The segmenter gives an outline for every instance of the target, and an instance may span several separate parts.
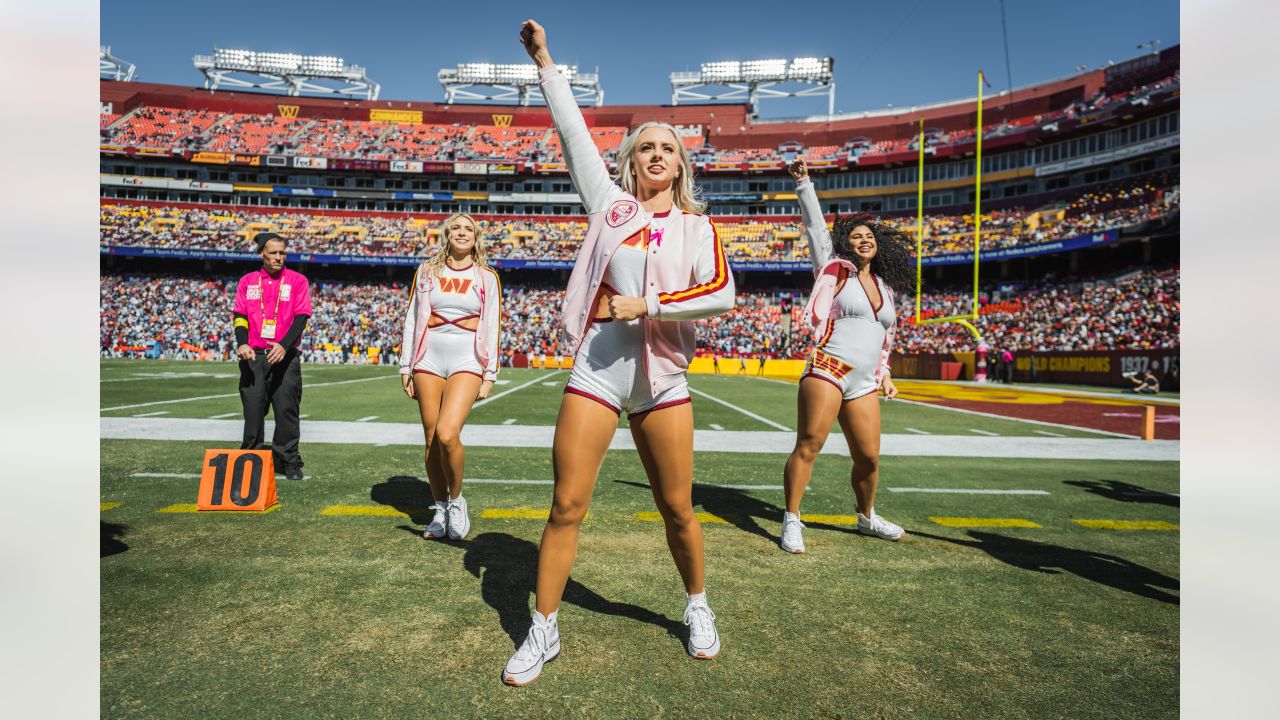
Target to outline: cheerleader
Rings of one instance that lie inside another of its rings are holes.
[[[875,513],[881,428],[880,408],[875,393],[879,389],[887,400],[898,394],[889,374],[889,360],[896,323],[892,290],[904,291],[911,287],[911,256],[903,233],[866,215],[838,217],[829,234],[803,160],[797,160],[787,167],[795,180],[816,279],[805,313],[805,321],[813,325],[816,341],[799,384],[796,444],[784,470],[785,511],[780,546],[789,553],[805,552],[799,513],[801,497],[810,480],[814,463],[826,440],[834,420],[839,419],[853,462],[851,481],[857,502],[857,529],[861,533],[893,541],[900,539],[904,529]]]
[[[496,271],[486,264],[483,244],[473,217],[460,213],[449,216],[442,229],[439,250],[417,268],[404,321],[399,370],[405,395],[418,401],[425,437],[425,465],[433,499],[433,516],[423,534],[424,538],[461,540],[469,533],[470,521],[466,499],[462,495],[465,455],[460,439],[461,431],[474,402],[489,395],[497,377],[499,337],[501,322],[501,287]]]
[[[569,171],[588,213],[588,230],[569,279],[562,316],[568,347],[576,359],[562,399],[553,444],[554,499],[540,547],[536,587],[536,607],[528,637],[503,669],[502,681],[520,686],[538,679],[544,663],[559,655],[558,609],[576,552],[580,524],[588,508],[596,478],[622,412],[628,412],[630,428],[666,531],[666,539],[687,593],[683,622],[690,629],[685,649],[696,659],[716,658],[721,645],[704,587],[703,535],[692,504],[693,416],[685,371],[696,347],[693,320],[724,313],[733,307],[734,285],[721,243],[695,194],[690,161],[682,140],[670,125],[648,122],[631,131],[619,147],[617,184],[611,179],[564,78],[551,61],[544,29],[531,19],[523,24],[520,39],[540,70],[541,86],[561,140]]]

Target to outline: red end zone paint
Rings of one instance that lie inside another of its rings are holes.
[[[902,398],[933,405],[986,413],[1016,419],[1023,419],[1138,436],[1142,433],[1144,397],[1119,395],[1114,398],[1100,397],[1095,398],[1045,392],[1027,392],[999,386],[968,384],[920,383],[901,379],[898,383]],[[1156,405],[1155,439],[1180,439],[1180,410],[1178,406]]]

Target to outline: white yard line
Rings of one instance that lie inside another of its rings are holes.
[[[516,423],[518,419],[514,418],[511,418],[504,420],[502,424],[505,426],[506,425],[511,425]]]
[[[1001,435],[998,433],[982,430],[981,429],[969,428],[970,432],[986,436],[997,437]]]
[[[710,428],[714,430],[724,430],[724,427],[718,424],[714,423],[710,423]]]
[[[905,433],[882,435],[881,456],[1034,458],[1032,459],[1178,461],[1180,442],[1175,440],[1144,441],[1136,439],[1024,436],[986,437],[972,434],[923,436]],[[108,440],[165,440],[240,443],[244,424],[238,419],[216,420],[172,417],[144,418],[105,416],[99,420],[100,438]],[[310,420],[303,426],[305,442],[347,445],[386,445],[422,447],[422,424],[386,422],[366,423]],[[794,449],[795,433],[773,430],[743,431],[694,429],[694,451],[786,455]],[[469,447],[552,448],[555,431],[554,426],[468,424],[463,430],[462,442]],[[844,437],[835,432],[828,440],[822,452],[836,456],[849,457]],[[634,442],[628,433],[617,433],[609,446],[613,450],[635,450]],[[270,435],[275,423],[269,420],[265,429]]]
[[[914,428],[907,427],[903,429],[914,434],[923,435],[931,435],[932,433]]]
[[[1007,489],[978,489],[956,488],[914,488],[884,487],[886,491],[897,493],[926,493],[949,494],[975,494],[998,495],[1049,495],[1049,491],[1037,490]]]
[[[224,394],[183,398],[132,404],[102,408],[100,412],[123,410],[161,405],[181,403],[211,399],[234,398],[240,397],[238,392]],[[389,377],[378,376],[369,378],[310,384],[305,384],[303,389],[359,383],[377,380],[385,380]]]
[[[242,412],[233,412],[210,416],[209,419],[223,419],[240,416]]]
[[[357,419],[355,422],[367,422],[378,419],[379,416],[368,416]]]
[[[159,416],[168,414],[171,411],[165,410],[156,411],[138,414],[133,415],[133,417],[142,418]]]
[[[1129,439],[1137,438],[1137,435],[1133,435],[1045,421],[1039,421],[959,408],[945,406],[924,402],[896,398],[891,402],[898,402],[947,411],[1016,422],[1080,431]]]
[[[1049,431],[1039,430],[1033,430],[1034,433],[1043,435],[1051,437],[1065,437],[1063,434],[1057,433]]]
[[[703,391],[694,388],[690,386],[689,389],[691,393],[701,396],[732,409],[751,418],[783,431],[792,432],[790,428],[780,424],[733,404],[715,397]]]
[[[566,371],[558,370],[548,375],[543,375],[525,383],[479,401],[473,404],[473,409],[479,407],[525,388],[543,381],[548,377],[553,377]]]

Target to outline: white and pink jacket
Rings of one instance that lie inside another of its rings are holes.
[[[681,215],[676,222],[669,223],[659,242],[645,243],[651,253],[646,262],[644,282],[647,317],[642,319],[645,336],[643,364],[653,396],[682,383],[696,348],[696,334],[692,321],[724,313],[734,306],[735,285],[725,253],[709,217],[671,209]],[[653,217],[636,199],[613,183],[574,100],[567,80],[552,66],[541,70],[541,84],[559,134],[570,174],[588,212],[588,229],[567,286],[562,316],[568,354],[576,354],[591,324],[607,267],[617,248],[640,233],[648,233]]]
[[[797,193],[815,275],[815,283],[804,312],[805,319],[819,334],[827,322],[836,304],[837,289],[842,273],[847,278],[846,282],[858,282],[856,266],[849,261],[833,256],[831,236],[819,205],[814,186],[809,177],[805,176],[797,182]],[[879,277],[874,278],[883,300],[883,306],[895,319],[886,329],[878,366],[874,376],[877,384],[881,378],[890,374],[890,360],[896,329],[896,310],[892,292]]]
[[[501,286],[496,271],[491,268],[474,264],[470,267],[476,278],[471,290],[480,297],[481,311],[475,335],[475,351],[477,359],[484,370],[482,378],[487,381],[496,380],[498,374],[499,342],[501,323]],[[400,374],[409,374],[426,353],[428,330],[432,311],[430,295],[436,279],[423,262],[417,269],[403,325],[400,359]]]

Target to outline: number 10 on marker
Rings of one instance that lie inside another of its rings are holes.
[[[199,510],[262,511],[276,504],[277,496],[272,454],[270,450],[207,449],[204,457],[196,506]]]

